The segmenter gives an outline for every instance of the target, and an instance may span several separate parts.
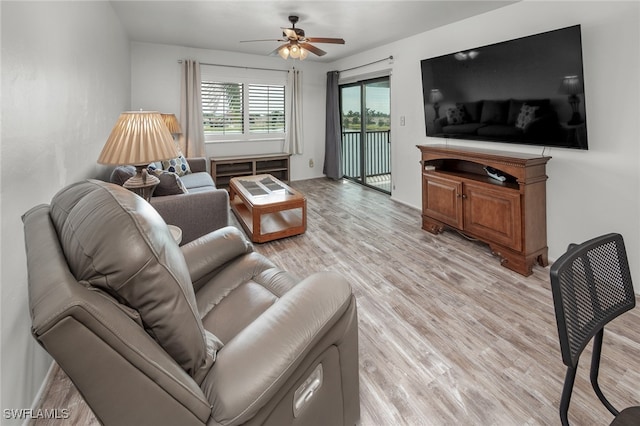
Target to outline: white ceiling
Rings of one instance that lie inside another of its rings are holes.
[[[447,0],[443,1],[423,0],[366,1],[360,0],[340,1],[336,0],[322,1],[301,0],[297,1],[224,1],[220,0],[200,1],[136,1],[112,0],[113,7],[132,41],[177,45],[197,48],[232,51],[266,56],[281,44],[276,41],[247,43],[240,43],[241,40],[266,39],[278,39],[282,37],[281,27],[290,27],[287,16],[296,15],[301,18],[296,27],[304,29],[307,37],[334,37],[346,39],[346,45],[322,44],[315,45],[328,53],[322,59],[310,54],[308,59],[329,62],[435,28],[508,5],[516,1]]]

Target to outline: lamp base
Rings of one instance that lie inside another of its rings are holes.
[[[433,106],[435,113],[435,119],[439,119],[440,118],[439,111],[439,105],[437,102],[433,104]]]
[[[572,116],[567,125],[577,125],[583,123],[579,110],[579,106],[580,100],[577,95],[572,95],[568,97],[568,101],[571,107],[572,111]]]
[[[155,188],[161,181],[155,176],[148,174],[147,168],[146,164],[141,166],[136,165],[136,175],[124,182],[123,186],[133,192],[140,196],[149,202]]]
[[[579,113],[576,112],[575,114],[574,112],[570,120],[567,124],[570,125],[576,125],[581,124],[584,122],[581,117]]]

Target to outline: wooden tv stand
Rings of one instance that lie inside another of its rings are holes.
[[[546,235],[546,164],[551,157],[514,153],[447,145],[417,145],[421,152],[422,180],[422,228],[435,234],[442,232],[446,227],[456,229],[467,235],[488,243],[493,253],[499,257],[502,265],[525,276],[532,274],[532,268],[536,262],[542,266],[548,266],[548,251]],[[486,165],[501,172],[507,179],[503,182],[489,177],[484,169]]]

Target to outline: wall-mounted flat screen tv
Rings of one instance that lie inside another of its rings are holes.
[[[432,137],[486,141],[581,149],[588,149],[580,25],[574,26],[427,59],[421,61],[426,136]]]

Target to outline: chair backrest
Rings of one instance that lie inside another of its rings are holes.
[[[199,383],[206,374],[215,360],[215,352],[221,345],[214,336],[204,329],[198,311],[188,268],[181,250],[173,239],[166,224],[153,207],[130,191],[116,185],[94,180],[89,180],[70,185],[58,192],[51,201],[50,216],[70,271],[78,282],[90,288],[97,288],[106,292],[120,303],[138,312],[145,328],[178,364]]]
[[[570,367],[576,367],[580,356],[587,343],[610,321],[635,306],[635,297],[624,242],[621,235],[612,233],[595,238],[578,245],[570,245],[566,253],[555,262],[550,269],[550,275],[560,344],[564,364]]]
[[[119,302],[105,291],[77,281],[70,269],[50,214],[50,205],[41,205],[31,209],[23,215],[28,274],[28,295],[33,337],[52,356],[73,382],[101,424],[205,424],[210,414],[210,405],[198,384],[156,341],[145,329],[139,312]]]

